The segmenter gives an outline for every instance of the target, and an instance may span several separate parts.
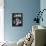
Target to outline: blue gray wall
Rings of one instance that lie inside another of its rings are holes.
[[[4,32],[5,38],[4,36],[5,40],[10,41],[17,41],[21,38],[23,37],[31,30],[32,26],[32,22],[34,17],[36,17],[36,12],[38,12],[40,8],[40,0],[5,0],[4,3],[5,1],[4,5],[5,5],[4,9],[5,7],[4,12],[4,21],[5,19],[4,23],[5,29],[4,28]],[[12,27],[12,13],[23,13],[23,26],[21,27]]]

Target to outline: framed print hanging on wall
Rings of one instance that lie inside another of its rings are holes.
[[[23,14],[21,13],[12,13],[12,26],[22,26],[23,24]]]

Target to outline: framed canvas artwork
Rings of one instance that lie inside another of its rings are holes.
[[[12,26],[22,26],[23,24],[23,13],[12,13]]]

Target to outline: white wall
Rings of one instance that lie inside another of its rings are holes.
[[[0,42],[4,41],[4,7],[3,9],[4,5],[4,0],[0,0]]]

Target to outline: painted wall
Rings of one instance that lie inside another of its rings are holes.
[[[4,12],[4,25],[5,29],[4,30],[5,40],[10,41],[17,41],[21,38],[25,36],[30,30],[31,32],[33,18],[36,17],[36,12],[38,12],[40,8],[40,0],[5,0],[4,3],[5,1],[4,5],[5,5],[4,9],[5,7]],[[21,27],[12,27],[12,13],[23,13],[23,26]]]

